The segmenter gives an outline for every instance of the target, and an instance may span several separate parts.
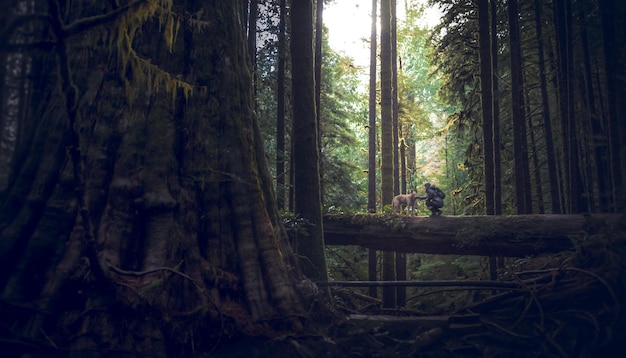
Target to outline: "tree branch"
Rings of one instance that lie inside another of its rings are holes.
[[[138,7],[148,0],[139,0],[137,1],[126,5],[107,13],[79,19],[68,25],[63,27],[64,34],[67,36],[71,36],[78,33],[89,29],[102,24],[113,21],[119,16],[128,11],[134,9]]]
[[[119,274],[128,276],[139,277],[151,274],[156,272],[165,271],[177,274],[178,275],[191,281],[195,281],[194,279],[178,270],[174,268],[166,267],[160,267],[149,270],[143,271],[132,271],[124,270],[109,263],[108,268],[112,271]],[[176,267],[180,266],[183,262],[181,261]]]
[[[87,17],[79,19],[68,25],[62,27],[61,34],[66,37],[71,36],[94,27],[114,20],[119,16],[130,10],[136,9],[148,0],[139,0],[131,3],[104,14]],[[31,21],[41,21],[50,24],[57,21],[51,14],[45,13],[33,13],[14,17],[4,27],[0,33],[0,50],[5,51],[11,36],[17,28]],[[50,9],[54,12],[54,8]]]

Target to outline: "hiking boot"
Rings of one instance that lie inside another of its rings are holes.
[[[441,216],[442,212],[443,211],[436,209],[438,210],[432,211],[432,212],[430,216],[432,217],[437,216]]]

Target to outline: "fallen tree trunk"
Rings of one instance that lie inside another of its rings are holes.
[[[607,229],[626,234],[626,214],[564,215],[525,215],[503,216],[460,216],[420,217],[396,215],[355,214],[357,215],[328,215],[324,217],[324,235],[326,245],[356,245],[378,250],[435,254],[445,254],[517,257],[568,250],[572,248],[576,240],[584,239],[588,235]]]
[[[459,280],[438,280],[436,281],[337,281],[317,282],[317,286],[348,287],[430,287],[462,287],[477,288],[500,289],[521,289],[520,284],[516,282],[494,281],[481,281]]]

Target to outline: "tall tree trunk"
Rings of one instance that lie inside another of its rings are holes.
[[[517,0],[508,0],[508,7],[511,66],[512,116],[513,120],[514,154],[517,214],[528,214],[532,213],[532,206],[530,184],[530,175],[528,159],[529,157],[528,151],[526,123],[524,101],[524,88],[521,43],[519,28],[519,14],[517,4]]]
[[[380,32],[381,40],[381,119],[381,197],[382,205],[390,205],[394,194],[394,180],[393,175],[394,171],[393,129],[393,108],[392,97],[393,93],[392,82],[391,34],[391,13],[390,0],[381,0],[381,28]]]
[[[401,125],[399,133],[401,139],[400,142],[400,148],[399,152],[400,158],[400,167],[401,169],[400,174],[400,178],[401,192],[406,193],[411,192],[414,188],[408,186],[407,177],[407,165],[406,148],[407,146],[406,141],[403,135],[404,132]]]
[[[376,183],[376,166],[377,138],[376,111],[377,97],[376,85],[377,61],[377,4],[378,0],[372,0],[372,14],[370,38],[370,68],[369,99],[368,158],[368,211],[372,213],[376,212],[376,200],[377,196]],[[368,280],[377,280],[377,259],[376,250],[369,249],[368,258]],[[369,290],[369,295],[373,297],[377,297],[377,289],[371,286]]]
[[[315,26],[315,51],[314,55],[315,61],[315,97],[316,119],[318,135],[318,148],[322,148],[322,127],[321,104],[321,88],[322,66],[323,24],[323,0],[315,0],[316,7]],[[324,171],[323,160],[320,160],[319,165],[319,172],[320,178],[324,178]],[[322,200],[325,196],[323,182],[320,182],[320,193]]]
[[[548,95],[545,62],[544,49],[542,9],[542,5],[539,0],[535,0],[535,21],[537,40],[538,63],[541,98],[542,114],[544,133],[544,137],[546,148],[546,154],[548,169],[550,198],[551,208],[551,213],[556,214],[560,214],[560,200],[558,180],[557,176],[558,174],[552,129],[552,123],[550,117],[550,103]]]
[[[495,214],[494,201],[494,191],[495,185],[494,181],[493,116],[493,106],[492,69],[490,28],[489,15],[489,0],[478,0],[479,47],[480,71],[481,100],[483,135],[484,171],[485,203],[485,214],[490,215]]]
[[[399,112],[397,73],[398,75],[397,64],[397,33],[396,0],[390,0],[390,14],[391,18],[390,31],[391,57],[391,83],[392,89],[391,94],[391,98],[393,134],[393,172],[394,196],[400,194],[400,174],[399,151],[399,129],[398,110]]]
[[[176,101],[155,87],[158,81],[126,82],[124,75],[141,67],[120,68],[113,52],[124,49],[95,46],[94,37],[110,39],[124,31],[118,21],[69,39],[57,31],[58,50],[56,64],[74,69],[57,78],[58,71],[48,71],[46,89],[49,95],[29,120],[39,122],[29,149],[28,157],[6,199],[0,202],[0,283],[2,303],[16,303],[30,309],[4,310],[3,322],[25,341],[34,342],[51,350],[82,349],[140,353],[152,356],[189,355],[212,351],[225,338],[214,332],[243,332],[273,336],[303,328],[300,317],[305,317],[303,281],[279,218],[260,135],[253,110],[252,81],[239,2],[222,1],[194,3],[178,2],[176,7],[197,15],[205,26],[201,30],[183,22],[171,53],[160,38],[158,19],[143,25],[133,40],[136,51],[150,60],[139,65],[157,64],[165,69],[177,69],[186,82],[207,90],[191,93],[180,90]],[[73,130],[67,120],[74,109],[82,166],[68,159],[69,133]],[[63,106],[73,81],[82,89],[80,102]],[[70,21],[79,21],[81,9],[68,2]],[[74,170],[81,169],[83,200],[75,194],[78,183]],[[124,25],[136,26],[141,18],[133,18]],[[59,19],[59,13],[51,13],[49,19]],[[54,53],[47,55],[48,62],[55,61]]]
[[[390,0],[391,26],[391,63],[392,67],[391,71],[392,77],[392,107],[394,162],[394,195],[400,194],[401,183],[400,172],[401,174],[400,165],[400,133],[399,112],[398,81],[398,66],[397,43],[397,4],[396,0]],[[406,280],[406,255],[403,253],[395,253],[396,259],[395,265],[396,271],[395,275],[397,280]],[[404,306],[406,298],[406,287],[396,287],[396,305],[399,307]]]
[[[394,159],[393,136],[393,107],[392,97],[393,93],[392,80],[391,9],[391,0],[381,0],[381,29],[380,33],[381,39],[381,152],[381,199],[382,205],[390,205],[394,195]],[[383,252],[383,279],[387,281],[391,281],[395,280],[395,260],[393,252]],[[396,302],[394,287],[383,288],[383,307],[394,307]]]
[[[378,0],[372,0],[372,17],[370,37],[370,62],[369,85],[369,108],[368,113],[369,117],[368,126],[368,212],[376,212],[377,193],[376,186],[376,175],[377,129],[376,119],[377,115],[377,90],[377,35],[377,4]]]
[[[498,11],[496,0],[490,0],[490,23],[489,21],[491,31],[490,36],[491,64],[491,99],[492,103],[491,112],[492,117],[491,122],[492,127],[491,138],[484,138],[485,141],[491,141],[491,149],[493,152],[493,162],[491,171],[493,172],[493,215],[502,215],[502,188],[500,166],[500,112],[498,86]],[[498,258],[494,255],[490,255],[488,259],[489,271],[489,280],[495,280],[498,276]]]
[[[501,159],[500,111],[499,106],[499,100],[498,59],[499,50],[498,43],[497,1],[491,0],[491,53],[492,83],[492,95],[493,131],[493,156],[494,166],[493,170],[494,178],[494,193],[493,197],[494,203],[494,214],[499,215],[503,214],[502,203],[502,182]]]
[[[612,188],[611,192],[613,211],[622,213],[626,207],[626,183],[626,166],[624,162],[626,158],[626,126],[623,119],[626,112],[624,91],[625,85],[623,64],[618,60],[623,57],[623,53],[619,54],[618,49],[623,49],[626,44],[624,39],[626,36],[624,26],[619,25],[626,15],[626,6],[622,1],[610,0],[598,1],[600,9],[602,29],[604,60],[608,107],[609,143],[609,151],[611,167],[611,180]],[[617,76],[619,72],[623,76]]]
[[[256,46],[257,28],[258,6],[258,0],[250,0],[249,6],[248,27],[248,34],[247,38],[248,54],[250,58],[251,63],[253,86],[253,94],[255,101],[255,106],[256,108],[257,85],[257,71]]]
[[[286,193],[285,190],[285,181],[286,177],[285,166],[286,155],[285,148],[285,71],[287,51],[286,50],[286,38],[285,34],[286,30],[286,0],[280,0],[280,9],[279,32],[277,82],[277,108],[276,131],[276,175],[277,201],[278,209],[281,210],[285,208]]]
[[[555,25],[557,33],[558,73],[557,79],[559,95],[559,114],[561,121],[561,130],[563,141],[564,173],[563,178],[565,183],[564,190],[566,202],[565,213],[579,213],[587,206],[583,204],[581,184],[581,173],[579,165],[576,117],[574,109],[573,68],[573,53],[571,0],[555,0]]]
[[[530,144],[530,153],[532,160],[532,171],[534,180],[537,206],[538,212],[540,214],[544,214],[545,210],[543,192],[543,187],[541,175],[539,155],[538,154],[538,148],[535,133],[535,128],[532,116],[527,124],[529,124],[528,128]],[[530,100],[526,97],[525,105],[527,106],[527,113],[531,113],[529,102],[530,104]]]
[[[316,119],[313,44],[313,4],[311,0],[293,2],[291,9],[291,43],[293,111],[293,140],[292,155],[294,166],[294,211],[305,220],[304,230],[307,235],[299,235],[297,239],[297,252],[309,259],[301,261],[302,269],[306,276],[318,281],[327,281],[327,272],[324,248],[319,166],[318,127]]]
[[[585,151],[590,151],[589,156],[593,157],[593,161],[587,164],[590,172],[594,169],[594,175],[593,179],[588,180],[589,187],[588,192],[593,193],[593,183],[597,184],[597,195],[590,195],[588,196],[593,203],[594,211],[608,212],[610,201],[610,171],[607,133],[602,131],[606,126],[602,122],[603,118],[598,112],[596,104],[596,98],[601,96],[597,95],[594,89],[588,31],[586,18],[586,10],[583,6],[583,4],[579,4],[577,16],[580,22],[580,44],[583,61],[583,79],[584,83],[581,87],[581,94],[586,112],[586,116],[589,127],[585,132],[589,133],[589,139],[591,142],[591,146],[585,146]]]

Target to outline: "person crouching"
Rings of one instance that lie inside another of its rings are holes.
[[[441,215],[441,209],[444,205],[443,199],[445,198],[445,194],[438,188],[431,184],[427,182],[424,186],[426,194],[426,205],[431,212],[431,216],[437,216]]]

